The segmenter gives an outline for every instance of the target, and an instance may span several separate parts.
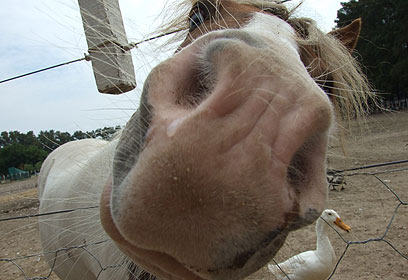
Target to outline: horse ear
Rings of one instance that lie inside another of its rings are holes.
[[[329,34],[333,36],[342,42],[344,46],[346,46],[349,50],[351,52],[353,51],[357,44],[361,29],[362,22],[360,17],[348,25],[344,27],[329,32]]]

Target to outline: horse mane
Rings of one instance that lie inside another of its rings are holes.
[[[330,33],[326,34],[319,29],[314,21],[308,18],[289,18],[288,21],[295,29],[298,33],[297,42],[301,52],[301,56],[304,56],[303,61],[312,78],[327,92],[333,103],[337,112],[342,119],[349,120],[353,118],[361,119],[369,112],[370,102],[375,102],[373,91],[358,61],[352,56],[351,51]]]
[[[254,6],[272,13],[276,15],[289,23],[297,32],[297,43],[299,47],[303,63],[311,76],[327,93],[332,101],[339,119],[348,121],[355,118],[360,121],[365,119],[365,117],[369,111],[370,103],[376,104],[373,91],[357,60],[351,55],[351,51],[335,38],[334,34],[322,32],[317,26],[316,22],[310,18],[296,17],[294,12],[300,7],[302,3],[295,7],[290,9],[282,3],[287,1],[269,0],[226,0],[236,2],[241,4]],[[188,35],[188,19],[190,10],[197,0],[184,0],[176,4],[172,3],[167,3],[166,13],[162,24],[156,32],[165,33],[174,32],[178,33],[168,42],[169,44],[182,41]],[[217,10],[222,6],[223,0],[215,0],[214,5]]]

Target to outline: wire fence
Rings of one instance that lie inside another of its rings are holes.
[[[383,223],[377,235],[366,239],[356,240],[348,240],[333,227],[329,225],[336,233],[339,239],[345,246],[343,251],[338,258],[336,265],[329,278],[330,279],[338,273],[338,269],[341,264],[347,260],[347,252],[354,247],[377,243],[383,243],[393,250],[395,254],[399,257],[408,265],[408,257],[406,244],[396,243],[388,238],[391,228],[395,222],[397,216],[403,208],[407,209],[408,201],[404,200],[396,189],[400,190],[407,186],[399,185],[394,187],[390,185],[388,180],[381,177],[391,174],[408,174],[408,160],[390,162],[341,170],[328,170],[328,176],[329,188],[334,184],[346,184],[351,185],[355,177],[371,177],[377,182],[376,189],[392,194],[394,207],[389,209],[392,213],[387,222]],[[14,270],[15,278],[2,278],[0,272],[0,279],[23,279],[27,280],[48,279],[57,279],[52,277],[56,261],[61,254],[67,254],[74,250],[80,250],[82,253],[89,254],[99,268],[98,280],[105,271],[119,269],[124,269],[130,271],[131,267],[127,259],[121,259],[116,263],[104,265],[92,251],[92,249],[112,241],[106,239],[86,244],[80,244],[47,252],[39,252],[31,254],[21,255],[17,253],[14,256],[7,258],[0,256],[0,270],[3,273],[8,270]],[[4,217],[0,219],[0,228],[3,228],[4,223],[24,220],[28,220],[31,225],[36,224],[36,219],[40,216],[59,216],[70,212],[82,210],[90,210],[98,208],[98,206],[92,205],[90,206],[38,214],[32,214],[17,216]],[[38,260],[45,257],[50,258],[54,260],[48,269],[43,267],[41,272],[37,275],[27,272],[28,270],[32,271],[32,266],[38,265]],[[8,235],[14,235],[24,230],[24,225],[20,225],[16,229],[2,235],[1,239]],[[134,279],[149,279],[136,273],[134,269],[130,272],[135,274]],[[398,167],[378,170],[378,168],[385,168],[388,166]],[[401,275],[408,276],[405,271],[400,271]],[[403,236],[401,240],[406,240],[407,236]],[[266,275],[265,279],[271,279],[271,277]],[[377,168],[375,171],[368,171],[373,168]],[[32,260],[23,264],[20,263],[28,260]],[[10,264],[7,268],[3,264]],[[406,224],[405,225],[405,233],[407,233]],[[389,261],[384,258],[384,262]],[[286,278],[291,279],[288,275]]]
[[[362,170],[377,168],[383,168],[388,166],[401,165],[406,165],[408,160],[401,160],[399,161],[388,162],[376,164],[367,165],[340,170],[329,169],[327,172],[327,178],[330,190],[343,190],[348,181],[352,181],[352,177],[362,176],[363,177],[372,177],[379,183],[378,188],[384,187],[395,199],[395,204],[391,216],[387,222],[382,224],[385,226],[381,229],[380,228],[377,236],[359,240],[347,240],[334,226],[323,219],[323,220],[337,235],[339,239],[345,246],[332,271],[327,279],[332,279],[337,272],[345,257],[350,248],[371,243],[377,243],[382,242],[388,246],[400,257],[406,261],[406,265],[408,265],[408,251],[405,244],[403,242],[407,240],[408,235],[406,223],[402,230],[405,230],[406,236],[402,238],[402,242],[396,245],[394,242],[387,238],[396,217],[399,213],[400,208],[408,206],[408,201],[402,199],[400,195],[385,181],[388,181],[379,177],[382,175],[404,172],[408,173],[408,167],[402,167],[393,169],[362,172]],[[271,261],[280,269],[280,273],[285,276],[281,279],[291,279],[283,267],[282,269],[276,260]],[[408,275],[405,271],[401,271],[402,276],[407,277]],[[403,248],[407,251],[398,248],[398,246]]]
[[[408,206],[408,201],[403,200],[395,190],[384,180],[378,177],[383,174],[387,174],[397,172],[408,172],[408,167],[406,167],[388,170],[383,170],[371,172],[362,172],[357,170],[369,169],[377,167],[382,167],[391,165],[404,164],[408,162],[406,159],[401,161],[391,162],[387,163],[364,166],[342,170],[337,171],[333,171],[332,175],[344,178],[346,177],[361,176],[371,176],[380,182],[380,186],[383,186],[387,190],[394,196],[396,200],[396,204],[392,215],[390,218],[388,223],[381,234],[377,237],[370,238],[365,240],[355,241],[351,241],[347,240],[339,233],[337,229],[330,225],[331,228],[337,233],[340,238],[346,245],[343,252],[337,262],[334,269],[328,279],[331,279],[336,272],[337,268],[342,261],[350,247],[354,245],[363,245],[369,243],[378,242],[382,242],[386,244],[392,248],[397,254],[407,261],[408,266],[408,253],[404,253],[393,244],[393,242],[387,239],[387,236],[398,212],[401,206]]]

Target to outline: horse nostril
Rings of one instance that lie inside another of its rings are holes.
[[[191,94],[192,103],[197,105],[201,103],[213,90],[215,86],[215,80],[213,72],[212,72],[207,69],[203,69],[203,67],[201,67],[198,71],[197,79],[196,84],[196,89]]]
[[[238,31],[230,31],[221,33],[216,37],[197,45],[193,50],[184,50],[190,57],[193,61],[188,67],[188,70],[183,77],[182,73],[176,77],[179,81],[178,93],[175,100],[175,104],[185,107],[194,108],[201,104],[214,90],[217,82],[221,80],[219,76],[221,73],[220,69],[230,68],[237,63],[236,49],[243,46],[250,47],[261,47],[260,43],[246,32]],[[226,54],[231,58],[235,57],[235,59],[225,59]],[[219,60],[223,57],[222,62]]]
[[[215,86],[216,80],[215,74],[209,62],[202,60],[204,59],[199,58],[196,63],[193,67],[192,71],[193,73],[190,77],[191,81],[185,81],[185,87],[182,94],[179,95],[176,100],[176,104],[181,105],[187,107],[191,107],[195,108],[205,100],[210,94],[213,90]]]
[[[297,189],[303,185],[307,179],[308,172],[307,165],[307,153],[306,149],[303,145],[295,154],[290,163],[288,167],[287,174],[287,179],[291,186],[295,187],[295,189]]]
[[[312,223],[320,214],[327,194],[325,154],[325,149],[323,148],[327,142],[327,140],[322,133],[317,133],[317,134],[310,136],[294,154],[287,169],[286,178],[289,187],[293,189],[296,197],[296,201],[299,207],[298,212],[299,216],[291,223],[290,230],[294,230]]]
[[[319,133],[309,136],[306,140],[301,146],[295,153],[290,161],[287,171],[287,175],[286,175],[288,183],[293,187],[294,187],[297,192],[308,191],[308,186],[311,185],[317,175],[321,172],[325,172],[324,164],[318,168],[315,168],[317,160],[322,160],[324,163],[325,151],[321,151],[321,146],[326,143],[324,133]]]
[[[193,74],[189,76],[190,81],[185,81],[185,89],[183,94],[179,95],[176,102],[180,105],[196,107],[206,99],[214,89],[219,79],[220,69],[221,68],[234,64],[234,60],[227,61],[220,66],[219,58],[222,53],[224,56],[227,49],[235,49],[235,46],[244,44],[250,46],[257,46],[260,44],[245,32],[239,31],[230,31],[228,32],[224,32],[221,37],[212,39],[198,49],[195,57],[195,61],[190,70],[191,70]]]

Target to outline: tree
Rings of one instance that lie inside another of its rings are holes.
[[[11,141],[9,135],[7,131],[3,131],[2,133],[1,131],[0,138],[0,148],[2,148],[6,146],[11,144]]]
[[[73,138],[73,140],[79,140],[83,139],[88,138],[86,134],[87,133],[85,133],[81,131],[75,131],[72,136]]]
[[[20,143],[14,143],[12,144],[0,149],[0,174],[8,174],[8,167],[16,167],[24,170],[31,171],[34,166],[38,166],[38,162],[43,162],[49,153],[40,148],[40,147],[33,145],[26,146]]]
[[[24,164],[24,146],[21,144],[17,143],[13,143],[13,144],[7,146],[0,151],[0,173],[3,174],[7,174],[8,172],[8,167],[21,167],[21,164]]]
[[[60,146],[70,141],[88,138],[96,138],[110,140],[117,131],[121,129],[120,125],[115,127],[106,127],[87,132],[75,131],[72,136],[69,132],[56,131],[52,130],[46,131],[41,131],[36,137],[32,130],[24,134],[17,131],[4,131],[0,133],[0,174],[3,175],[8,174],[8,167],[14,167],[28,171],[38,170],[48,154]]]
[[[352,0],[349,2],[341,3],[342,7],[337,13],[337,27],[342,27],[348,24],[353,20],[357,18],[362,18],[363,24],[359,42],[356,48],[359,58],[366,70],[366,73],[370,81],[379,92],[388,93],[387,99],[402,98],[407,96],[408,88],[408,50],[408,33],[406,29],[408,26],[408,0]]]
[[[56,142],[60,145],[62,145],[73,140],[73,137],[68,132],[64,132],[56,131],[55,136],[55,138]]]
[[[55,137],[55,132],[54,130],[50,130],[48,131],[40,131],[40,133],[38,135],[38,139],[42,148],[49,151],[50,152],[54,150],[59,147],[59,145],[56,140]]]

